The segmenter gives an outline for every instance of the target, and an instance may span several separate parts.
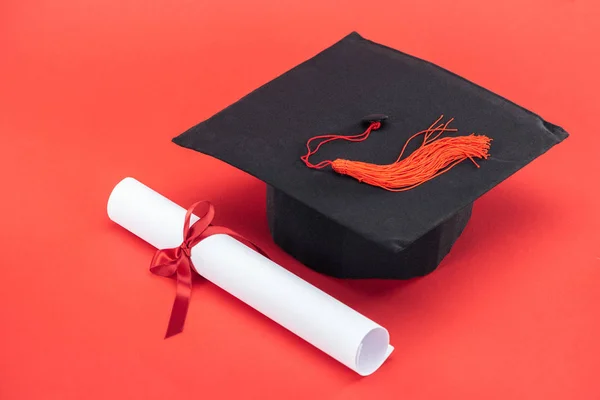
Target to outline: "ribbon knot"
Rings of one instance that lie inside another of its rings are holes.
[[[188,244],[188,243],[184,241],[180,247],[181,251],[183,251],[183,252],[187,257],[191,257],[191,249]]]
[[[190,302],[192,287],[193,272],[195,271],[191,258],[191,250],[196,244],[210,236],[217,234],[223,234],[228,235],[250,246],[264,256],[268,257],[260,248],[242,236],[227,228],[211,225],[215,213],[213,205],[207,201],[198,201],[188,208],[185,216],[183,230],[183,242],[177,247],[157,250],[150,264],[150,271],[154,274],[165,277],[176,276],[176,294],[171,313],[165,338],[169,337],[182,332]],[[190,226],[191,217],[195,211],[200,219]]]

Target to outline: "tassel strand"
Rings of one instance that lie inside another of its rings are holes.
[[[372,122],[368,128],[361,134],[351,136],[335,135],[324,135],[313,137],[307,141],[307,154],[300,158],[309,168],[320,169],[331,166],[333,170],[340,174],[350,176],[359,181],[394,192],[399,192],[412,189],[446,172],[463,161],[469,159],[479,169],[479,165],[474,158],[488,159],[491,139],[484,135],[474,135],[439,138],[444,132],[456,132],[457,129],[447,127],[453,120],[440,124],[443,114],[426,130],[418,132],[408,139],[395,162],[386,165],[382,165],[342,159],[326,160],[316,164],[310,163],[309,157],[315,154],[323,144],[340,139],[353,142],[365,141],[373,131],[381,127],[381,122]],[[423,134],[423,141],[420,147],[404,159],[402,159],[409,142]],[[315,149],[311,149],[311,143],[316,140],[321,140]]]

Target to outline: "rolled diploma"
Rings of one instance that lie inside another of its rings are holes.
[[[393,351],[387,330],[359,313],[228,235],[221,234],[208,237],[192,248],[191,259],[197,273],[297,335],[361,375],[366,376],[377,370]],[[179,247],[183,240],[183,224],[186,210],[133,178],[125,178],[115,186],[110,196],[107,207],[109,218],[158,249]],[[190,223],[197,221],[198,217],[194,215]]]

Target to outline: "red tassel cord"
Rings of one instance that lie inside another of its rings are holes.
[[[399,192],[412,189],[446,172],[463,161],[469,159],[479,168],[476,158],[487,160],[492,139],[484,135],[474,135],[439,138],[444,132],[456,132],[457,129],[448,127],[453,119],[441,124],[443,118],[442,114],[428,129],[418,132],[408,139],[395,162],[386,165],[382,165],[342,159],[328,160],[313,164],[309,161],[309,157],[315,154],[323,144],[340,139],[353,142],[365,141],[373,131],[381,128],[381,122],[374,121],[363,133],[351,136],[335,135],[322,135],[313,137],[307,141],[307,153],[300,158],[309,168],[320,169],[330,166],[339,174],[351,176],[359,181],[394,192]],[[423,141],[420,147],[404,159],[402,158],[409,142],[423,134]],[[313,150],[311,147],[312,141],[321,140]]]

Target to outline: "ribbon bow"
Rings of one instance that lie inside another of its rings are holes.
[[[200,201],[193,204],[186,212],[183,230],[183,242],[179,247],[157,250],[150,264],[150,271],[154,274],[166,277],[176,275],[176,294],[171,313],[165,338],[175,335],[182,332],[188,310],[192,288],[193,264],[191,260],[191,250],[196,244],[210,236],[217,234],[226,234],[251,246],[262,255],[267,256],[260,248],[242,236],[225,227],[211,225],[215,213],[213,205],[207,201]],[[191,217],[195,210],[200,219],[190,226]]]

